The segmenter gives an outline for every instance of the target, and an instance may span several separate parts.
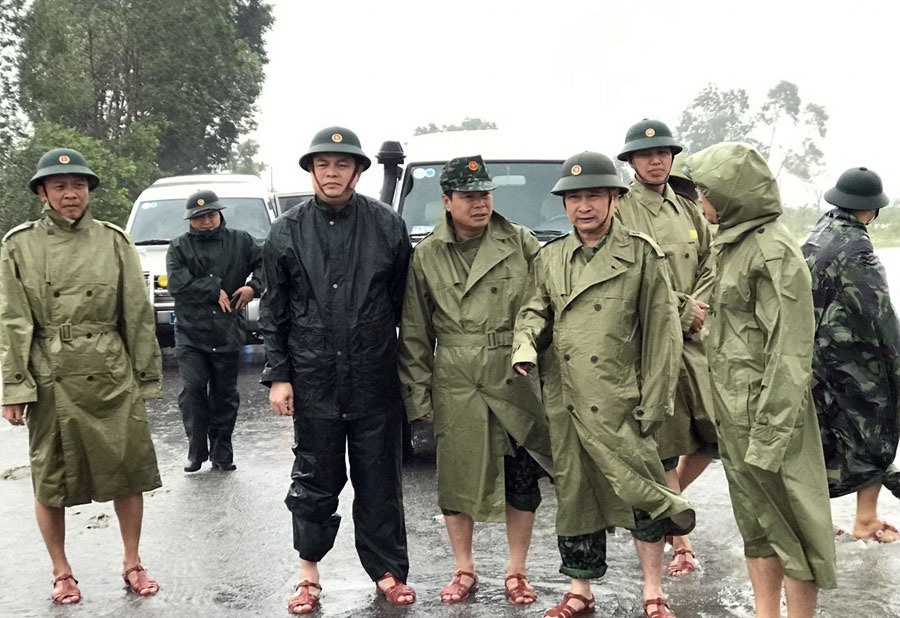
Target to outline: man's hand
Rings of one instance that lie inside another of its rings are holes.
[[[3,408],[2,416],[12,425],[24,425],[24,414],[27,404],[5,404]]]
[[[229,298],[226,292],[220,289],[218,304],[222,311],[227,313],[231,313],[232,311]]]
[[[294,396],[292,386],[290,382],[282,381],[276,381],[271,384],[269,395],[269,402],[272,409],[277,415],[284,416],[292,416],[294,412]]]
[[[254,297],[253,289],[249,286],[245,285],[237,289],[233,294],[231,298],[235,310],[239,311],[245,307]]]
[[[699,333],[702,329],[705,321],[706,309],[708,309],[709,305],[701,301],[696,301],[696,309],[694,318],[691,323],[690,328],[690,333],[693,334]]]
[[[527,376],[531,369],[534,368],[534,364],[529,362],[519,362],[514,364],[514,369],[518,374],[523,376]]]

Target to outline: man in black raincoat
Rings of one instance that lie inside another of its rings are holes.
[[[869,538],[883,543],[898,541],[897,529],[879,518],[877,512],[878,497],[883,484],[900,498],[900,472],[893,465],[900,436],[900,324],[891,302],[884,269],[874,250],[866,227],[889,201],[883,192],[881,178],[868,168],[853,168],[842,173],[835,187],[825,193],[825,201],[837,207],[822,215],[803,247],[803,253],[811,270],[816,330],[813,364],[813,394],[822,438],[830,496],[834,498],[857,492],[857,510],[853,533],[856,538]]]
[[[285,501],[293,515],[294,545],[300,555],[300,580],[288,605],[290,613],[307,614],[317,609],[320,587],[318,564],[332,547],[339,527],[338,497],[347,479],[345,455],[349,460],[354,496],[353,512],[357,552],[367,574],[376,582],[376,591],[397,606],[415,602],[415,591],[405,584],[409,567],[400,473],[403,411],[397,367],[397,333],[411,248],[404,220],[387,205],[354,192],[361,173],[371,165],[352,130],[331,126],[317,133],[299,165],[310,174],[316,196],[292,209],[274,223],[264,249],[264,271],[268,287],[260,305],[267,360],[261,382],[270,387],[270,404],[277,414],[294,416],[294,461],[291,487]]]
[[[246,320],[242,310],[253,298],[259,296],[263,287],[258,275],[261,268],[261,250],[248,232],[227,228],[222,212],[224,208],[213,191],[205,190],[194,193],[187,201],[185,219],[189,220],[189,230],[172,241],[167,253],[168,288],[175,301],[175,338],[182,389],[179,395],[179,404],[189,444],[185,472],[197,472],[205,460],[210,459],[214,468],[226,471],[234,471],[232,438],[240,402],[237,387],[240,353],[246,339]]]

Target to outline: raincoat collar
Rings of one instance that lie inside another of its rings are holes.
[[[333,218],[340,218],[349,217],[355,209],[358,194],[354,191],[351,196],[350,199],[344,207],[338,210],[321,201],[317,195],[313,198],[312,202],[315,208],[326,216]]]
[[[77,220],[73,220],[63,215],[51,207],[49,203],[45,203],[41,213],[55,226],[63,230],[74,232],[83,229],[89,228],[93,220],[89,205],[85,210],[81,218]]]
[[[664,202],[668,202],[677,211],[681,209],[672,189],[668,184],[664,185],[664,192],[660,194],[653,190],[647,185],[636,179],[630,184],[630,193],[637,202],[649,210],[653,215],[657,215],[663,206]]]

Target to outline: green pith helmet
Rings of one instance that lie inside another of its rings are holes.
[[[218,200],[216,193],[210,190],[201,190],[191,195],[188,199],[186,205],[186,211],[184,219],[191,219],[213,211],[222,211],[225,207]]]
[[[620,161],[627,161],[630,154],[640,150],[669,147],[672,151],[673,155],[677,155],[683,148],[674,138],[670,129],[665,123],[657,120],[644,119],[629,128],[626,134],[625,143],[617,157]]]
[[[351,130],[337,126],[333,126],[321,130],[314,136],[306,153],[299,158],[299,165],[303,170],[309,171],[313,156],[318,153],[339,153],[352,155],[361,163],[363,172],[370,167],[371,161],[362,150],[358,136]]]
[[[37,165],[37,171],[28,183],[29,189],[37,195],[37,186],[42,185],[45,178],[56,175],[81,175],[87,177],[89,190],[93,190],[99,186],[100,182],[99,177],[91,170],[82,154],[75,150],[64,148],[57,148],[46,152],[40,159]]]
[[[685,197],[693,201],[697,201],[696,187],[685,171],[685,164],[688,154],[682,151],[674,157],[668,181],[668,183],[676,193]]]
[[[568,191],[596,188],[619,188],[619,194],[623,195],[628,192],[628,187],[619,177],[614,162],[605,155],[595,152],[586,151],[570,157],[563,163],[560,177],[551,190],[552,194],[561,196]]]
[[[823,196],[826,202],[847,210],[877,210],[888,205],[889,199],[884,193],[881,179],[877,173],[864,167],[849,169],[842,173],[835,186],[827,191]]]
[[[465,157],[459,157],[452,159],[445,164],[440,177],[440,185],[443,193],[454,191],[470,192],[489,191],[495,190],[496,186],[487,171],[484,163],[480,155]]]

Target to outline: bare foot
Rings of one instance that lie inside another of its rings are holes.
[[[51,598],[54,603],[62,605],[77,604],[81,599],[81,593],[77,586],[77,582],[70,572],[55,578],[52,583],[53,585],[53,592]]]
[[[536,594],[533,588],[528,581],[527,576],[522,573],[514,573],[508,575],[505,580],[505,586],[508,600],[515,605],[529,605],[535,602],[536,598]]]
[[[475,590],[478,580],[476,573],[458,570],[454,574],[450,583],[441,590],[440,596],[443,603],[458,603],[466,599],[471,591]]]
[[[900,533],[897,528],[879,519],[873,522],[868,524],[857,521],[854,526],[853,536],[858,540],[874,540],[880,543],[892,543],[897,541],[900,537]]]
[[[288,606],[289,613],[296,615],[309,614],[316,610],[321,587],[318,583],[311,582],[305,579],[294,586],[295,594],[289,599]]]
[[[376,585],[378,592],[388,600],[393,605],[408,605],[414,603],[416,599],[415,591],[391,573],[388,572],[377,581]]]

